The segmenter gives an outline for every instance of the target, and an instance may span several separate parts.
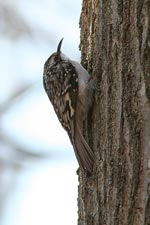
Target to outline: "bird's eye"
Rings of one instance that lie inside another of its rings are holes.
[[[54,61],[56,62],[60,62],[61,60],[60,56],[59,55],[55,55],[55,57]]]

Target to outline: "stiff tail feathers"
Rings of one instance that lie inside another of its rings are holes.
[[[74,137],[74,143],[73,143],[75,151],[76,156],[78,161],[81,168],[87,171],[91,174],[92,173],[94,158],[94,154],[93,152],[87,143],[85,139],[82,134],[79,124],[76,124],[75,132]]]

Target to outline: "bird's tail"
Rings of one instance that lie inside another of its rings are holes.
[[[92,173],[94,158],[94,154],[93,152],[87,143],[85,139],[82,134],[79,124],[76,124],[74,136],[74,141],[73,146],[74,144],[75,153],[80,166],[82,169],[87,171],[91,174]]]

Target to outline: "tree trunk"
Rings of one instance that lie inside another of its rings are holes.
[[[82,11],[80,20],[81,34],[81,40],[82,64],[90,73],[95,81],[96,89],[94,106],[86,126],[85,133],[86,138],[94,152],[95,156],[93,175],[88,177],[80,171],[79,178],[79,196],[78,200],[79,212],[79,216],[78,225],[150,225],[150,0],[83,0]]]

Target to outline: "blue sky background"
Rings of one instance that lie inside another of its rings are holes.
[[[77,224],[77,188],[78,182],[76,172],[78,167],[71,144],[67,135],[57,120],[56,116],[50,103],[44,91],[42,81],[44,63],[50,54],[54,52],[60,39],[64,38],[62,49],[65,54],[76,61],[80,61],[79,43],[80,39],[79,20],[81,8],[81,0],[72,1],[66,0],[61,0],[57,1],[53,0],[29,0],[5,0],[5,2],[0,0],[0,50],[0,110],[0,161],[1,169],[0,182],[1,186],[0,195],[0,221],[0,225],[40,225]]]

